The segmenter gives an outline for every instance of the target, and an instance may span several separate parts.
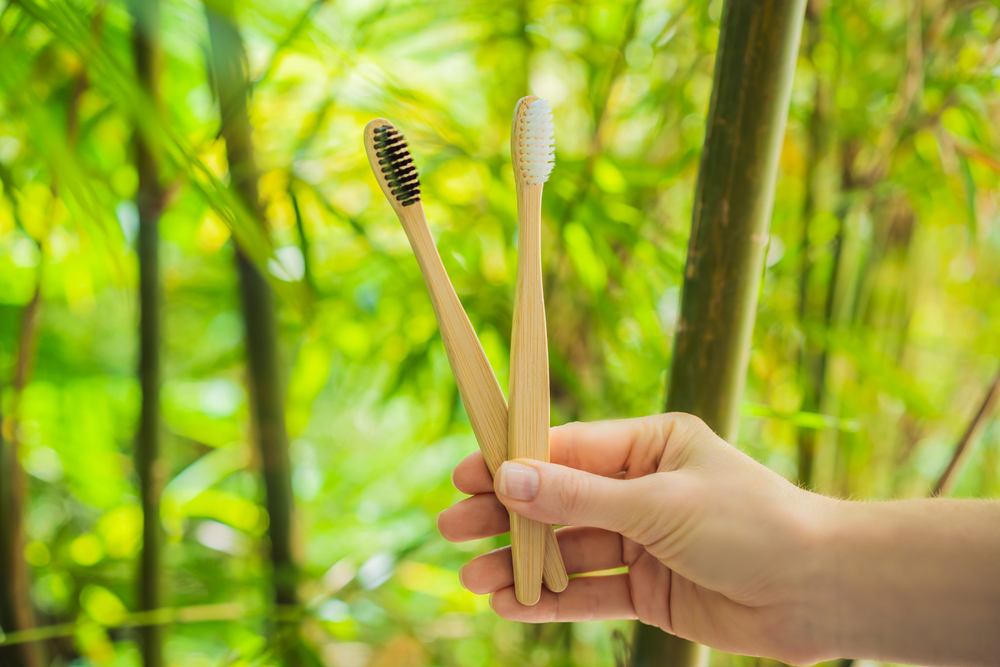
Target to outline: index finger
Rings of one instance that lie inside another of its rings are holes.
[[[624,473],[626,478],[638,477],[663,470],[664,453],[671,449],[669,459],[678,459],[681,446],[667,448],[671,442],[685,442],[688,438],[677,438],[681,431],[689,431],[701,423],[697,418],[681,413],[667,413],[638,418],[592,422],[574,422],[550,429],[550,462],[603,476],[614,476]],[[666,469],[674,469],[676,460],[669,462]]]
[[[675,469],[687,438],[680,436],[697,428],[706,428],[697,418],[681,413],[669,413],[639,418],[590,422],[575,422],[550,428],[550,462],[604,476],[614,476],[624,473],[627,478],[638,477],[661,470]],[[468,494],[489,493],[493,491],[492,481],[481,452],[474,452],[456,466],[451,477],[457,489]]]

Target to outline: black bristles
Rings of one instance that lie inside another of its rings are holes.
[[[400,134],[392,126],[382,126],[374,130],[374,145],[379,164],[392,194],[402,206],[408,206],[420,200],[420,188],[418,174],[413,162],[406,143]]]

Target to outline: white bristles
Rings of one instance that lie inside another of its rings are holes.
[[[551,108],[545,99],[536,99],[528,104],[522,116],[519,131],[519,162],[527,183],[532,184],[544,183],[548,178],[554,165],[554,133]]]

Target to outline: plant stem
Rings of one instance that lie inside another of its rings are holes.
[[[134,457],[139,482],[143,517],[142,549],[138,575],[138,608],[140,612],[158,609],[162,604],[162,527],[160,517],[160,499],[163,483],[163,470],[160,458],[160,414],[159,399],[161,379],[160,360],[160,296],[158,242],[158,226],[163,204],[163,193],[159,181],[159,170],[153,151],[137,130],[134,139],[138,185],[136,200],[139,221],[138,252],[140,275],[139,298],[140,319],[139,328],[140,351],[138,373],[142,394],[140,424],[136,439]],[[159,0],[131,0],[129,7],[133,22],[133,52],[137,75],[144,90],[155,103],[158,97],[159,33]],[[164,625],[150,625],[139,628],[140,646],[144,667],[162,667],[163,661]]]
[[[24,509],[25,491],[24,472],[19,460],[17,438],[12,427],[9,439],[0,428],[0,625],[6,632],[31,630],[35,622],[29,594],[30,571],[24,559]],[[39,645],[35,642],[7,648],[0,648],[0,663],[14,667],[38,667],[42,664]],[[37,302],[34,298],[25,311]],[[0,423],[7,424],[4,420],[0,412]]]
[[[312,273],[310,255],[310,241],[306,229],[299,202],[293,188],[289,187],[288,192],[294,211],[297,232],[298,232],[300,252],[302,253],[303,261],[303,280],[309,289],[311,297],[315,298],[318,293],[314,278]]]
[[[812,261],[810,241],[810,228],[817,211],[817,170],[826,153],[826,127],[828,122],[827,93],[819,73],[814,66],[815,86],[813,93],[813,109],[808,122],[808,137],[802,218],[802,232],[800,254],[801,265],[799,303],[799,319],[803,326],[809,318],[809,288],[812,271]],[[826,349],[824,344],[819,352],[810,348],[807,336],[803,336],[803,343],[800,351],[799,364],[803,395],[801,410],[807,412],[819,412],[821,408],[826,362]],[[816,429],[800,428],[798,435],[798,484],[805,488],[812,488],[815,453],[818,435]],[[809,60],[815,61],[815,51],[821,40],[821,0],[812,0],[807,3],[806,16]]]
[[[31,631],[35,626],[35,614],[30,597],[31,571],[24,557],[25,536],[24,519],[27,497],[24,470],[20,462],[19,447],[19,403],[33,366],[41,303],[41,273],[39,272],[33,297],[23,309],[12,386],[14,395],[11,408],[11,414],[6,421],[0,413],[0,489],[0,626],[8,632]],[[40,667],[44,663],[41,643],[33,642],[0,650],[0,664],[16,667]]]
[[[977,437],[1000,399],[1000,374],[999,372],[978,410],[957,445],[950,461],[944,472],[935,485],[931,494],[934,497],[948,495],[957,479],[963,463],[971,449],[971,445]]]
[[[270,552],[275,603],[280,606],[297,606],[298,571],[292,551],[293,502],[284,411],[284,401],[279,366],[275,311],[271,288],[252,260],[237,246],[236,261],[240,282],[252,412],[255,434],[261,454],[269,521]],[[232,183],[261,226],[265,225],[258,197],[258,178],[251,138],[251,128],[248,111],[248,81],[244,70],[245,56],[243,43],[226,3],[217,3],[206,9],[222,121],[221,133],[225,141]],[[287,666],[296,664],[300,645],[297,622],[293,619],[278,620],[273,642],[276,652]]]
[[[667,409],[698,415],[725,440],[734,441],[764,263],[779,157],[784,134],[806,0],[764,0],[757,2],[726,0],[723,10],[712,97],[697,187],[678,326],[668,387]],[[706,652],[650,626],[638,625],[633,666],[705,664]]]

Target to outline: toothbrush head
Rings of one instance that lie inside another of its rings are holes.
[[[554,165],[554,132],[551,109],[547,101],[533,96],[528,96],[519,100],[514,112],[512,127],[512,157],[518,182],[526,184],[542,184],[547,181]]]
[[[366,126],[365,135],[366,139],[365,144],[370,164],[380,185],[390,202],[403,207],[407,207],[420,201],[420,185],[417,171],[405,140],[395,127],[386,119],[375,119]]]

